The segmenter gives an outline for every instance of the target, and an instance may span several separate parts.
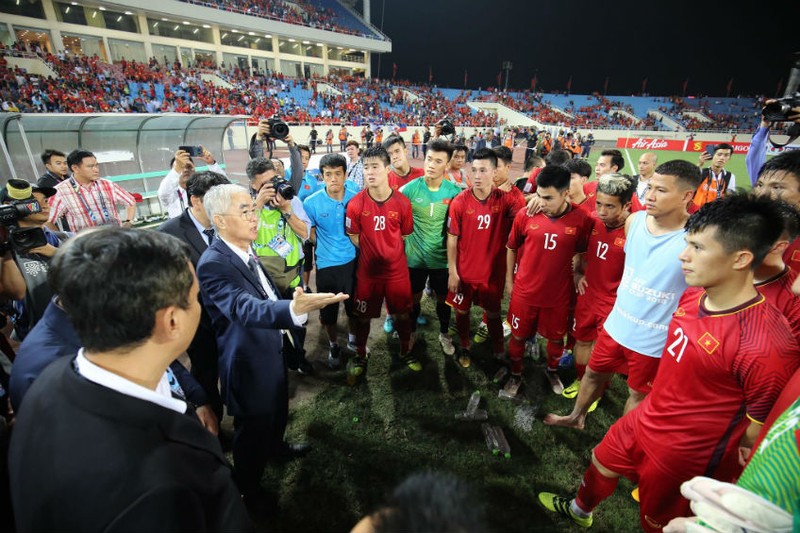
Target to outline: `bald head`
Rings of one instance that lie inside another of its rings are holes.
[[[646,152],[641,155],[638,161],[638,169],[640,178],[646,181],[652,176],[657,165],[657,154],[650,152]]]

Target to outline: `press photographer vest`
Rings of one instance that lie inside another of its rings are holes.
[[[252,246],[257,256],[267,272],[269,273],[282,295],[286,296],[289,290],[299,285],[301,279],[302,263],[302,241],[283,218],[280,209],[262,209],[259,216],[258,233]],[[283,239],[291,249],[284,257],[279,253],[280,245],[276,240]]]
[[[702,180],[693,199],[693,203],[698,209],[707,203],[724,196],[728,188],[731,179],[732,173],[723,169],[719,179],[712,173],[710,168],[706,168],[701,170]]]

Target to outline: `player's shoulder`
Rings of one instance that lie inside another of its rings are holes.
[[[390,202],[403,205],[404,207],[406,206],[411,207],[411,202],[406,195],[402,193],[398,194],[400,191],[394,191],[389,199],[389,203]]]

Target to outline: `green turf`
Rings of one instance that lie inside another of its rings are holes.
[[[567,412],[573,402],[552,394],[543,375],[544,362],[525,359],[524,384],[517,402],[497,398],[498,386],[490,382],[498,366],[490,355],[488,343],[476,346],[472,368],[462,369],[442,353],[437,340],[438,330],[433,303],[426,297],[421,304],[430,324],[420,327],[414,352],[425,363],[422,373],[390,368],[390,353],[398,353],[398,341],[382,331],[382,319],[373,321],[370,341],[371,355],[365,380],[353,388],[345,384],[345,371],[331,372],[324,367],[328,341],[324,333],[311,332],[305,344],[318,375],[299,379],[312,380],[319,385],[319,393],[293,405],[288,434],[292,440],[309,440],[315,448],[302,460],[267,468],[263,484],[281,494],[282,515],[260,526],[271,531],[348,531],[363,515],[376,509],[403,478],[419,470],[433,469],[456,474],[470,483],[486,506],[487,523],[491,531],[578,531],[582,529],[541,509],[536,502],[536,492],[545,491],[574,494],[589,463],[590,451],[621,412],[627,392],[623,382],[616,380],[597,410],[588,417],[585,432],[544,426],[540,418],[549,411]],[[624,479],[615,495],[598,508],[592,532],[638,531],[638,506],[629,496],[632,485]],[[486,448],[479,422],[456,421],[454,413],[464,409],[471,393],[478,388],[482,393],[481,408],[487,409],[490,423],[503,427],[513,455],[510,460],[493,456]],[[527,413],[532,409],[537,413],[530,430],[515,424],[516,412]],[[574,378],[574,369],[562,371],[562,379],[566,385]],[[473,324],[477,326],[481,310],[473,309]]]

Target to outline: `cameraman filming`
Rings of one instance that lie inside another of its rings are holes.
[[[290,174],[287,179],[289,183],[295,191],[300,190],[301,183],[305,172],[300,152],[297,145],[289,131],[289,127],[284,122],[274,119],[262,119],[259,123],[257,132],[251,136],[248,152],[251,160],[258,158],[264,158],[272,160],[276,139],[283,141],[289,149],[290,157]],[[283,162],[278,160],[280,167],[275,169],[281,177],[286,177],[283,167]]]
[[[308,240],[311,224],[295,189],[279,174],[272,161],[261,157],[250,160],[246,168],[251,195],[255,198],[256,210],[258,214],[257,236],[252,245],[255,254],[276,285],[277,290],[282,298],[291,298],[295,288],[300,285],[304,255],[303,244]],[[289,368],[304,374],[311,374],[313,370],[311,365],[306,361],[304,348],[305,328],[292,330],[294,349],[287,352],[287,363]]]
[[[41,264],[41,274],[46,275],[47,265],[62,242],[73,234],[52,231],[45,226],[50,213],[48,198],[56,194],[56,189],[48,187],[39,187],[24,180],[11,178],[0,192],[0,203],[7,205],[25,203],[35,200],[42,210],[17,219],[9,233],[10,248],[3,254],[0,282],[6,294],[14,300],[15,322],[15,331],[20,341],[24,338],[41,315],[49,299],[40,296],[33,302],[31,292],[35,287],[29,287],[13,255],[11,248],[18,254]],[[40,228],[45,244],[26,249],[18,237],[15,242],[14,231]],[[46,283],[39,286],[46,291]]]

